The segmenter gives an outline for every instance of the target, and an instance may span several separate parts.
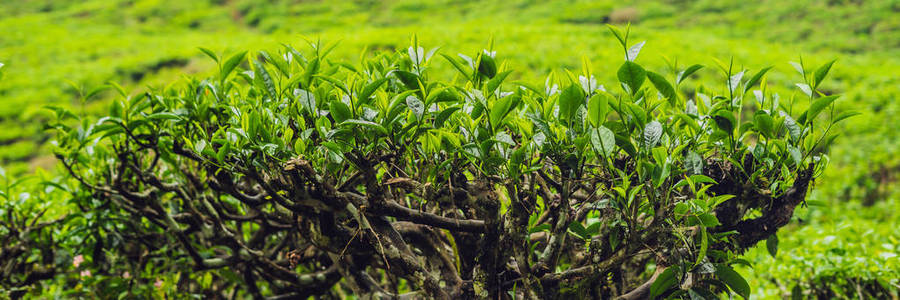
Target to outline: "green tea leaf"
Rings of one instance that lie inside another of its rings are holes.
[[[706,257],[708,249],[709,243],[709,235],[706,227],[700,227],[701,236],[700,237],[700,248],[694,265],[700,265]]]
[[[608,113],[609,109],[608,103],[609,99],[608,94],[600,92],[591,97],[588,103],[588,118],[590,123],[595,127],[601,126],[604,122]]]
[[[661,273],[657,277],[655,281],[651,284],[650,291],[650,295],[649,299],[655,299],[661,295],[665,292],[670,288],[678,283],[677,274],[677,267],[672,266],[667,268]]]
[[[791,61],[792,62],[789,62],[797,72],[801,75],[805,77],[806,74],[805,71],[804,67],[799,63]],[[802,60],[801,61],[802,63]]]
[[[812,91],[809,85],[801,83],[796,83],[796,86],[801,89],[802,92],[809,97],[812,97]]]
[[[239,65],[246,55],[248,51],[244,51],[234,55],[227,60],[223,65],[219,75],[219,78],[223,80]]]
[[[206,48],[200,47],[198,47],[198,49],[211,58],[218,63],[219,61],[219,60],[215,53],[212,51]]]
[[[394,71],[394,73],[397,77],[404,85],[408,89],[412,90],[416,90],[420,88],[419,83],[419,76],[413,73],[399,70]]]
[[[813,121],[825,108],[836,100],[840,95],[831,95],[814,100],[812,104],[806,113],[806,123]]]
[[[494,78],[497,74],[497,68],[496,63],[492,57],[487,55],[481,55],[480,62],[478,68],[478,72],[488,78]]]
[[[511,110],[512,109],[512,105],[515,99],[514,97],[505,97],[496,101],[491,109],[489,114],[491,126],[496,131],[500,125],[502,121]]]
[[[666,147],[660,146],[652,149],[651,153],[653,158],[656,163],[656,164],[661,165],[665,164],[668,160],[668,152],[667,154],[668,149]]]
[[[317,108],[316,103],[315,95],[308,91],[303,89],[295,89],[293,93],[295,97],[301,105],[304,108],[313,114],[313,116],[317,116],[318,112]]]
[[[637,57],[645,43],[645,41],[642,41],[628,48],[628,50],[626,54],[626,60],[628,61],[632,61],[636,60]]]
[[[694,73],[700,69],[704,67],[703,66],[698,64],[696,64],[689,67],[683,71],[679,73],[676,79],[676,84],[680,84],[683,80],[687,78]]]
[[[569,230],[573,232],[578,237],[583,240],[591,238],[590,237],[590,235],[587,230],[581,223],[582,222],[574,221],[569,224]]]
[[[703,159],[696,153],[690,150],[685,157],[685,161],[684,165],[686,170],[687,170],[688,174],[694,175],[703,174]]]
[[[597,153],[601,154],[604,156],[608,156],[612,153],[614,148],[616,144],[615,138],[615,134],[609,129],[601,125],[594,130],[591,130],[590,137],[591,143]]]
[[[659,142],[663,132],[662,124],[655,120],[653,120],[644,127],[643,140],[644,145],[647,149],[654,147]]]
[[[814,73],[814,78],[813,89],[817,88],[821,83],[827,75],[835,62],[836,62],[836,59],[835,59],[819,67]]]
[[[673,212],[677,215],[684,215],[688,213],[690,209],[690,207],[687,203],[683,202],[680,202],[675,205]]]
[[[744,89],[744,93],[745,93],[750,90],[753,86],[760,82],[761,78],[772,68],[771,66],[762,69],[753,75],[749,81],[745,84]]]
[[[720,265],[716,265],[716,276],[721,280],[727,284],[734,292],[746,299],[749,299],[750,287],[746,280],[737,272],[735,271],[729,266],[722,264],[718,264]]]
[[[647,72],[647,76],[651,82],[662,95],[668,99],[670,104],[674,105],[674,101],[676,100],[676,92],[672,86],[663,76],[653,72]]]
[[[506,77],[512,72],[511,70],[507,70],[498,74],[489,81],[486,86],[486,93],[494,93]]]
[[[735,120],[734,115],[730,111],[724,110],[719,110],[713,117],[714,120],[719,128],[726,133],[731,134],[734,132],[734,128]]]
[[[571,124],[578,107],[584,104],[584,95],[582,90],[578,85],[572,84],[563,90],[559,97],[559,118],[567,124]]]
[[[265,87],[265,90],[273,100],[277,100],[277,94],[276,90],[275,85],[269,73],[263,65],[257,60],[253,60],[254,66],[258,75],[257,78],[262,81]]]
[[[454,107],[449,107],[446,109],[440,112],[435,118],[434,123],[434,127],[437,128],[441,128],[446,120],[455,112],[461,108],[457,106],[452,106]]]
[[[708,213],[704,213],[704,214],[699,215],[699,217],[703,226],[710,227],[714,227],[720,225],[720,223],[717,218],[713,215]]]
[[[618,69],[617,76],[620,82],[625,83],[631,91],[632,94],[636,93],[639,88],[640,88],[646,77],[646,71],[639,65],[631,61],[627,61]]]
[[[776,257],[778,249],[779,240],[777,234],[773,234],[767,238],[766,243],[766,247],[768,251],[769,254],[774,258]]]
[[[358,99],[363,103],[368,103],[369,99],[378,88],[383,84],[388,81],[387,77],[377,79],[366,85],[358,95]]]
[[[771,137],[774,129],[774,119],[769,115],[759,110],[754,116],[754,123],[756,127],[760,133],[767,137]]]
[[[417,119],[421,120],[423,115],[424,115],[425,109],[424,103],[418,98],[412,95],[407,96],[405,100],[407,105],[414,114]]]
[[[465,70],[465,67],[454,58],[448,55],[441,53],[440,55],[444,57],[447,61],[451,63],[451,65],[459,71],[461,75],[468,80],[470,79],[469,71]]]
[[[781,116],[785,118],[784,123],[785,128],[786,128],[788,133],[792,140],[798,141],[802,133],[802,129],[794,119],[788,114],[784,112],[781,112]]]
[[[626,35],[622,33],[622,31],[618,28],[613,25],[607,23],[607,27],[620,43],[623,47],[626,47]]]
[[[838,114],[838,115],[833,118],[832,123],[837,123],[848,118],[858,115],[862,114],[861,113],[856,111],[845,111]]]
[[[733,75],[729,78],[728,85],[729,88],[732,93],[737,89],[745,72],[743,71]]]
[[[348,119],[350,119],[352,114],[349,107],[341,101],[335,100],[330,102],[330,112],[336,123],[340,123]]]

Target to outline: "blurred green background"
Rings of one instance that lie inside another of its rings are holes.
[[[511,77],[540,84],[551,70],[579,69],[583,57],[590,60],[601,83],[611,84],[622,53],[604,24],[632,25],[632,41],[648,41],[638,59],[649,68],[664,72],[667,58],[685,65],[697,63],[708,66],[699,72],[705,80],[726,80],[715,68],[714,58],[753,70],[774,66],[768,81],[786,98],[801,92],[793,84],[803,79],[788,62],[802,60],[808,69],[838,58],[824,89],[841,95],[837,108],[863,113],[844,124],[839,138],[830,153],[831,163],[826,173],[818,180],[807,207],[796,210],[794,222],[779,233],[780,248],[773,258],[762,244],[746,256],[753,267],[740,270],[750,278],[756,298],[783,298],[796,286],[807,289],[840,289],[841,295],[874,283],[896,293],[900,287],[900,218],[897,182],[900,173],[900,0],[760,1],[708,0],[626,1],[281,1],[215,0],[193,1],[133,0],[24,0],[0,2],[0,159],[9,174],[27,174],[37,169],[56,170],[50,135],[42,130],[49,115],[45,105],[65,105],[82,114],[104,114],[115,92],[105,91],[85,100],[83,95],[108,82],[118,83],[133,95],[147,88],[176,84],[186,74],[204,75],[215,69],[215,63],[196,48],[205,47],[221,55],[243,50],[279,49],[282,43],[300,46],[316,40],[340,43],[332,56],[353,63],[367,53],[405,49],[414,34],[424,47],[441,47],[440,52],[453,55],[488,48],[492,39],[498,57],[519,71]]]

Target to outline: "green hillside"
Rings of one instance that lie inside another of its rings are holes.
[[[709,1],[582,1],[282,1],[218,0],[196,1],[130,0],[96,0],[74,1],[32,0],[3,2],[0,7],[0,164],[8,174],[29,174],[36,169],[59,170],[52,153],[51,135],[43,129],[52,117],[47,105],[64,106],[79,114],[92,115],[108,112],[110,100],[118,96],[114,89],[92,90],[113,83],[134,96],[149,88],[178,83],[184,74],[210,74],[217,65],[197,47],[208,48],[223,58],[239,51],[279,50],[284,43],[304,48],[310,40],[337,44],[330,58],[353,63],[374,51],[403,50],[414,35],[425,48],[440,47],[439,52],[453,56],[459,52],[491,48],[517,70],[510,80],[541,78],[547,73],[581,69],[583,59],[588,60],[603,82],[614,82],[622,53],[605,24],[631,25],[631,41],[648,41],[637,59],[649,69],[666,75],[675,57],[680,68],[696,63],[706,66],[696,74],[704,80],[724,80],[716,62],[733,63],[754,72],[772,65],[768,85],[784,99],[806,97],[796,85],[804,80],[790,62],[802,63],[807,73],[836,58],[824,90],[829,94],[842,94],[837,109],[862,113],[833,130],[841,132],[829,154],[830,162],[805,207],[797,210],[790,225],[778,233],[778,252],[773,259],[764,243],[747,254],[748,267],[739,271],[749,276],[755,297],[776,299],[790,296],[796,287],[811,297],[840,297],[862,294],[862,290],[885,291],[896,299],[900,283],[900,212],[900,189],[895,188],[900,178],[900,13],[900,0],[858,1]],[[452,78],[451,67],[443,60],[438,60],[443,78]]]

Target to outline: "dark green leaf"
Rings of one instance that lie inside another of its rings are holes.
[[[795,284],[791,292],[791,299],[794,300],[800,300],[804,299],[804,296],[803,291],[799,284]]]
[[[259,51],[260,54],[268,64],[275,66],[276,68],[283,76],[288,77],[292,74],[290,74],[289,66],[286,61],[282,58],[275,59],[270,56],[267,51]]]
[[[572,84],[562,91],[559,97],[559,118],[569,125],[572,122],[578,107],[584,104],[584,95],[582,90],[578,85]]]
[[[457,106],[452,106],[454,107],[449,107],[446,109],[440,112],[435,118],[434,123],[434,127],[436,128],[440,128],[442,127],[444,122],[455,112],[461,108]]]
[[[732,134],[734,130],[735,119],[733,115],[730,111],[724,110],[719,110],[713,117],[718,127],[723,131],[729,134]]]
[[[444,88],[437,91],[432,91],[428,96],[426,103],[430,105],[430,104],[447,102],[454,103],[458,103],[461,99],[458,93],[451,88]]]
[[[739,273],[735,271],[729,266],[722,264],[718,264],[720,265],[716,265],[716,276],[721,280],[727,284],[734,292],[748,300],[749,297],[750,287],[747,282]]]
[[[583,240],[585,239],[589,239],[590,235],[587,230],[580,222],[576,221],[569,223],[569,230],[576,234],[576,236]]]
[[[636,63],[630,61],[626,61],[619,69],[617,73],[618,78],[620,82],[625,83],[630,89],[632,94],[636,93],[639,88],[640,88],[646,77],[646,72],[641,66]]]
[[[718,300],[719,298],[718,296],[706,289],[701,287],[693,287],[687,290],[691,300]]]
[[[479,73],[489,78],[494,78],[497,74],[497,68],[496,63],[493,58],[487,55],[481,55],[480,64],[479,62],[478,71]]]
[[[778,249],[779,240],[777,234],[773,234],[767,238],[766,243],[766,247],[768,251],[768,252],[773,258],[776,257]]]
[[[759,110],[754,116],[754,122],[756,127],[760,133],[767,137],[771,137],[774,129],[774,122],[773,118],[769,115]]]
[[[709,235],[706,227],[700,227],[700,233],[701,231],[700,240],[700,247],[698,255],[694,265],[700,265],[706,257],[708,249],[709,243]]]
[[[386,76],[385,78],[381,78],[377,79],[370,83],[366,85],[358,95],[358,99],[363,103],[368,103],[369,98],[380,86],[388,80]]]
[[[318,72],[320,64],[320,57],[315,57],[306,65],[304,71],[300,77],[301,82],[303,87],[308,87],[311,85],[313,76]]]
[[[348,106],[342,102],[337,100],[330,101],[330,112],[336,123],[340,123],[352,117],[352,114]]]
[[[404,71],[397,70],[393,72],[397,77],[408,89],[412,90],[416,90],[420,88],[419,83],[419,78],[416,74]]]
[[[655,299],[659,296],[678,283],[677,275],[677,267],[668,267],[661,273],[651,285],[650,290],[650,299]]]
[[[704,214],[699,215],[699,217],[703,226],[710,227],[714,227],[718,225],[720,225],[720,223],[717,218],[713,215],[708,213],[704,213]]]
[[[842,112],[833,118],[832,123],[837,123],[845,119],[861,114],[860,112],[852,111],[846,111]]]
[[[651,82],[662,95],[667,98],[673,106],[676,99],[676,93],[674,89],[670,83],[662,76],[656,73],[652,72],[647,72],[647,76]]]

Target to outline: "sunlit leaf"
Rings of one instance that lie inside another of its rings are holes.
[[[639,65],[635,63],[630,61],[626,61],[618,70],[617,75],[619,81],[626,84],[632,92],[632,94],[636,92],[641,86],[646,76],[646,71]]]

